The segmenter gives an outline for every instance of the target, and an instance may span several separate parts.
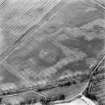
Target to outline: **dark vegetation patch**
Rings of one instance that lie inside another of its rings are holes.
[[[83,36],[79,37],[75,39],[66,39],[66,40],[61,42],[61,43],[69,48],[73,48],[71,49],[76,48],[81,51],[87,54],[87,57],[97,57],[97,54],[103,49],[104,45],[104,38],[103,40],[98,38],[94,38],[94,39],[89,41],[84,38],[86,37]]]
[[[87,64],[86,63],[86,59],[84,57],[84,59],[70,63],[66,65],[62,68],[62,71],[67,70],[69,70],[73,72],[80,72],[78,71],[82,72],[80,71],[84,72],[88,70],[89,68]]]

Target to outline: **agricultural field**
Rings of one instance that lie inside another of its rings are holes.
[[[7,5],[5,1],[0,12],[0,70],[0,91],[5,91],[10,89],[14,89],[27,88],[32,86],[36,86],[42,87],[46,86],[49,82],[53,82],[64,77],[68,77],[72,78],[75,83],[69,87],[56,89],[52,89],[51,91],[46,91],[44,92],[50,96],[54,94],[59,94],[62,90],[62,94],[66,94],[67,97],[71,98],[76,95],[80,93],[86,86],[88,82],[89,77],[90,69],[97,61],[102,54],[104,54],[105,48],[105,12],[103,8],[92,2],[88,2],[84,0],[74,0],[74,2],[63,0],[56,0],[56,2],[53,0],[50,2],[40,3],[35,6],[35,2],[26,4],[22,1],[20,2],[16,1],[16,4],[7,2]],[[55,92],[58,91],[58,93]]]

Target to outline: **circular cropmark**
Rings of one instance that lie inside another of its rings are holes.
[[[47,46],[43,46],[40,50],[38,55],[39,61],[42,65],[50,66],[57,63],[58,60],[59,62],[60,57],[60,53],[59,49],[58,49],[55,47],[51,45],[45,45]]]

